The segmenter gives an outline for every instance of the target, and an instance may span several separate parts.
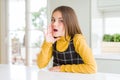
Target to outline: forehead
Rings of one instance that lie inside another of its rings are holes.
[[[62,13],[60,11],[56,11],[52,14],[52,18],[58,18],[56,19],[61,18],[62,18]]]

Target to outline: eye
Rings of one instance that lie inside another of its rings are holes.
[[[65,22],[63,20],[59,20],[59,22]]]
[[[55,19],[51,19],[51,22],[55,22]]]

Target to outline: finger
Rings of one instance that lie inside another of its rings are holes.
[[[51,33],[52,33],[52,27],[51,23],[48,27],[48,32]]]
[[[45,36],[47,33],[47,29],[44,29],[43,32]]]
[[[50,68],[49,71],[53,71],[53,68]]]

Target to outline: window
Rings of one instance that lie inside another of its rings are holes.
[[[41,45],[44,39],[43,34],[43,28],[45,28],[47,24],[47,15],[46,10],[47,4],[47,0],[8,0],[8,14],[9,16],[7,17],[8,21],[8,28],[6,32],[8,36],[8,43],[7,47],[8,49],[7,54],[9,54],[9,63],[12,64],[30,65],[36,65],[36,57],[40,49],[40,45]]]
[[[105,13],[104,14],[104,24],[105,28],[104,32],[105,30],[104,34],[111,34],[120,33],[119,29],[120,31],[120,12],[107,12]]]
[[[92,41],[91,43],[92,45],[92,49],[94,53],[95,54],[101,54],[103,53],[101,47],[102,49],[102,45],[103,35],[106,34],[113,34],[117,33],[120,34],[120,21],[119,23],[120,19],[120,11],[118,9],[112,10],[114,9],[107,11],[106,7],[105,9],[104,7],[105,11],[103,9],[103,11],[98,8],[96,0],[92,0],[95,1],[91,3],[93,4],[92,7],[92,15],[91,19],[92,17],[91,21],[92,19],[91,23],[92,21],[91,25],[92,29],[91,28],[92,32],[91,30],[92,34],[91,32],[92,36],[91,40],[92,38],[91,42]]]

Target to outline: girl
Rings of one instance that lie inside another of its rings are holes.
[[[47,66],[53,55],[53,67],[48,70],[52,71],[69,72],[87,73],[96,73],[97,68],[96,63],[90,48],[88,46],[85,40],[85,37],[83,36],[78,23],[77,17],[74,11],[71,7],[65,6],[59,6],[53,11],[51,19],[51,23],[48,28],[47,32],[45,34],[45,40],[42,46],[42,48],[39,54],[38,53],[37,62],[39,68],[43,68]]]

